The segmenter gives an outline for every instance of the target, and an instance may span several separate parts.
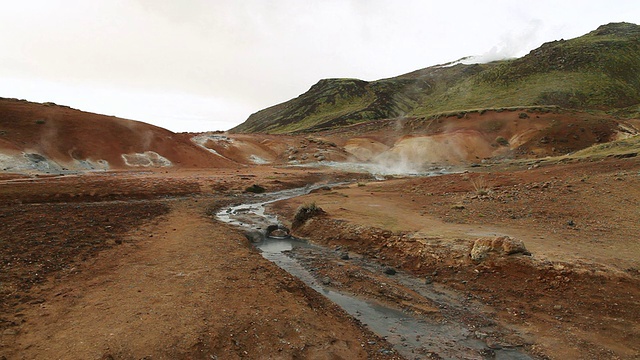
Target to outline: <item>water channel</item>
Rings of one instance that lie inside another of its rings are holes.
[[[347,293],[343,293],[318,282],[309,269],[305,268],[296,258],[288,255],[293,251],[300,249],[310,250],[319,257],[332,251],[304,240],[287,236],[269,237],[266,229],[271,225],[280,224],[276,216],[265,213],[265,206],[273,202],[307,194],[313,190],[326,185],[318,185],[295,189],[257,195],[254,201],[221,209],[216,215],[218,220],[241,227],[263,256],[291,274],[299,278],[310,287],[341,307],[349,314],[358,319],[372,331],[385,339],[403,356],[408,359],[438,358],[443,359],[533,359],[520,348],[486,343],[478,331],[468,328],[462,321],[458,322],[445,319],[435,320],[423,315],[418,315],[385,305],[375,300],[359,298]],[[433,286],[425,285],[424,281],[399,272],[392,281],[396,281],[420,294],[446,311],[462,313],[469,312],[468,304],[462,304],[457,297],[446,292],[435,290]],[[378,264],[366,262],[360,266],[375,270],[382,267]],[[482,331],[492,332],[492,325]]]

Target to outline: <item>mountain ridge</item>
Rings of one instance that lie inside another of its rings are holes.
[[[444,112],[484,108],[555,105],[560,107],[590,111],[617,112],[617,116],[626,116],[624,109],[629,108],[628,114],[638,113],[636,107],[640,102],[640,26],[629,23],[610,23],[577,38],[547,42],[520,58],[477,64],[452,63],[427,67],[394,77],[369,82],[357,79],[324,79],[313,85],[308,91],[293,99],[256,112],[243,123],[233,128],[229,132],[250,133],[300,133],[321,131],[366,121],[407,116],[428,116]]]

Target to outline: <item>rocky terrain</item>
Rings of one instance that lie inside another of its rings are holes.
[[[478,172],[378,182],[366,182],[316,193],[277,204],[276,210],[282,218],[291,219],[299,206],[312,203],[324,211],[295,229],[294,234],[340,250],[376,259],[386,265],[446,286],[490,306],[491,319],[509,324],[508,328],[519,330],[521,338],[514,341],[548,358],[635,358],[639,350],[635,340],[639,335],[640,309],[637,302],[640,292],[637,234],[640,229],[637,222],[640,197],[637,187],[640,176],[640,164],[637,159],[610,159],[600,161],[573,161],[562,164],[546,164],[509,171],[497,168],[482,169]],[[319,277],[329,277],[335,286],[345,287],[356,293],[369,293],[372,288],[362,287],[360,277],[347,260],[345,266],[317,265]],[[413,301],[374,289],[376,295],[406,306]]]
[[[257,113],[231,132],[176,133],[144,123],[84,112],[51,103],[39,104],[17,99],[0,99],[0,319],[0,360],[29,359],[632,359],[640,358],[640,243],[640,156],[638,25],[608,24],[582,37],[545,44],[523,58],[487,64],[451,63],[372,83],[355,79],[323,80],[298,98]],[[301,187],[299,194],[286,199],[268,194]],[[274,238],[264,237],[269,230],[249,219],[271,222]],[[220,213],[237,215],[237,227],[221,220]],[[266,259],[276,253],[281,262]]]

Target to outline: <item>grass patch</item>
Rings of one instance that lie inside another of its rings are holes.
[[[250,186],[245,189],[245,192],[249,193],[253,193],[260,194],[265,192],[267,190],[263,187],[259,185],[255,184],[251,186]]]
[[[478,176],[480,177],[471,178],[470,180],[474,193],[479,196],[485,196],[489,195],[492,191],[492,187],[488,181],[483,177],[485,176]]]
[[[307,203],[300,206],[296,211],[292,225],[293,228],[299,227],[303,224],[309,219],[320,214],[324,214],[324,210],[319,207],[315,202],[310,202],[312,203]]]
[[[640,153],[640,135],[636,135],[631,137],[624,139],[609,142],[592,146],[569,155],[568,157],[582,158],[587,157],[601,158],[606,157],[633,157]]]
[[[503,146],[509,146],[509,141],[505,138],[501,136],[498,136],[495,141],[498,145]]]

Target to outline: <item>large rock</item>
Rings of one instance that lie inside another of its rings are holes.
[[[266,230],[266,237],[285,238],[289,238],[290,236],[290,231],[288,228],[281,224],[272,224],[274,225],[269,225]]]
[[[250,242],[255,243],[259,243],[263,241],[267,236],[266,232],[264,230],[252,229],[245,232],[245,236]]]
[[[470,254],[471,259],[478,262],[482,261],[491,255],[500,256],[506,256],[515,254],[532,255],[526,248],[522,241],[506,236],[501,237],[490,237],[480,238],[474,241]]]

